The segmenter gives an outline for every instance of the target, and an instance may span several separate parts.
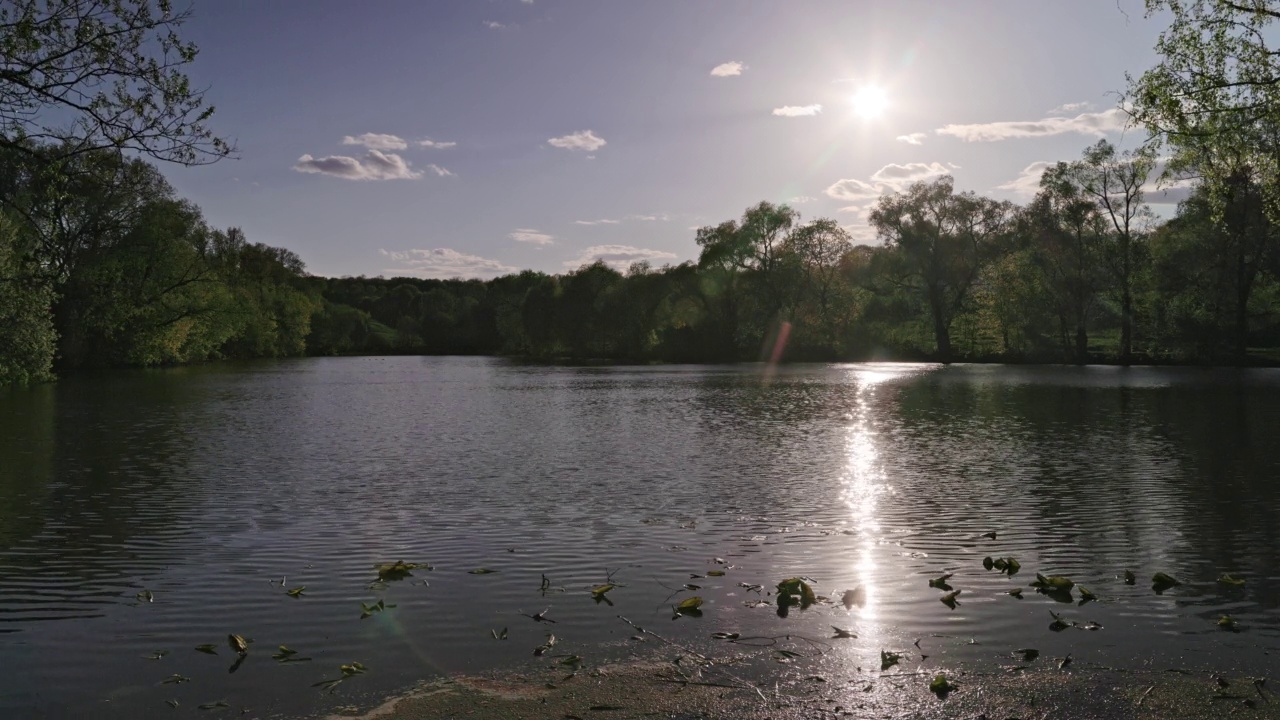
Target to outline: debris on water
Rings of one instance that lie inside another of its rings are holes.
[[[376,603],[368,604],[361,602],[362,612],[359,619],[365,619],[376,613],[380,613],[387,609],[396,607],[396,604],[388,604],[380,598]]]
[[[1013,652],[1015,657],[1021,656],[1021,659],[1025,662],[1029,662],[1035,660],[1039,655],[1039,650],[1032,648],[1022,648]]]
[[[727,632],[716,632],[711,635],[712,639],[731,640],[735,640],[741,637],[740,633],[734,632],[731,633]]]
[[[551,609],[549,607],[535,614],[530,614],[520,613],[523,615],[538,622],[545,622],[556,623],[556,621],[546,617],[546,613]]]
[[[294,598],[297,598],[302,596],[307,586],[298,586],[300,587],[293,588],[286,591],[287,595]]]
[[[150,590],[144,589],[136,594],[135,597],[141,602],[145,602],[149,603],[154,601],[154,594]]]
[[[946,590],[950,590],[951,586],[946,583],[953,575],[953,573],[946,573],[936,578],[928,580],[929,587]]]
[[[412,576],[412,570],[421,568],[429,571],[433,569],[430,564],[408,563],[401,560],[394,563],[384,563],[375,565],[379,581],[394,581],[403,579]]]
[[[899,653],[888,651],[882,649],[880,654],[881,656],[881,672],[886,671],[891,667],[899,663],[901,656]]]
[[[1246,584],[1246,580],[1236,578],[1229,574],[1224,574],[1218,578],[1217,583],[1235,586],[1242,586]]]
[[[985,533],[982,537],[987,538],[993,540],[997,540],[997,533],[993,531]]]
[[[941,698],[945,698],[947,694],[955,689],[955,686],[948,680],[944,674],[939,674],[929,683],[929,690]]]
[[[1228,615],[1222,615],[1217,622],[1218,627],[1235,632],[1239,629],[1237,620]]]
[[[835,638],[841,638],[856,639],[857,635],[853,631],[833,626],[832,627],[835,633],[832,637]]]
[[[863,607],[866,602],[866,593],[863,586],[858,586],[851,590],[846,590],[842,598],[842,603],[848,611],[854,606]]]
[[[494,639],[502,640],[506,640],[508,637],[508,628],[504,627],[500,632],[496,630],[491,630],[491,633]]]
[[[242,655],[248,653],[248,642],[243,636],[236,634],[228,634],[228,646],[235,652]]]
[[[780,607],[798,604],[803,608],[807,608],[817,602],[817,597],[809,583],[798,577],[792,577],[777,583],[777,601]]]
[[[1092,592],[1083,586],[1077,586],[1081,596],[1079,603],[1082,606],[1088,602],[1097,600],[1097,596]]]
[[[1023,592],[1022,588],[1014,588],[1005,593],[1018,599],[1023,599]]]
[[[191,681],[192,678],[175,673],[164,680],[161,684],[180,684]]]
[[[1136,575],[1130,570],[1126,569],[1123,576],[1125,584],[1134,585],[1136,582]]]
[[[1059,662],[1058,669],[1065,669],[1072,661],[1072,656],[1073,655],[1069,654]]]
[[[212,644],[203,644],[195,647],[194,649],[200,652],[213,655],[217,655],[216,645]]]
[[[957,600],[958,595],[963,591],[960,590],[954,590],[954,591],[947,593],[939,599],[939,600],[950,608],[954,610],[959,604]]]
[[[144,656],[144,659],[158,660],[164,657],[168,654],[168,650],[159,650],[148,656]]]
[[[1152,578],[1153,590],[1158,594],[1166,590],[1181,584],[1179,580],[1162,572],[1156,572]]]
[[[546,641],[542,644],[535,648],[533,654],[536,656],[542,656],[556,644],[557,640],[554,634],[548,633]]]
[[[468,571],[469,574],[477,575],[492,574],[496,573],[499,571],[484,567],[480,567]]]

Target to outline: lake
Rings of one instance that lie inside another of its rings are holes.
[[[286,360],[106,374],[0,394],[0,718],[136,718],[225,701],[210,714],[304,717],[346,706],[369,707],[423,679],[496,668],[525,668],[576,653],[588,664],[629,654],[635,632],[620,615],[691,647],[716,648],[713,632],[830,638],[832,625],[856,630],[858,639],[830,643],[826,666],[878,668],[880,649],[928,650],[928,667],[994,667],[1025,646],[1086,664],[1263,674],[1280,667],[1280,371],[874,364],[781,366],[546,367],[486,358],[396,357]],[[816,593],[836,600],[778,616],[769,591],[789,577],[808,577]],[[1038,572],[1069,577],[1098,596],[1081,607],[1027,588]],[[375,564],[399,561],[429,564],[403,579],[379,584]],[[983,567],[983,557],[1016,557],[1022,568],[1013,578]],[[953,610],[927,582],[946,573],[960,594]],[[317,686],[354,661],[367,669],[327,692]],[[697,594],[703,615],[673,618],[672,605]],[[229,632],[253,640],[244,662],[227,645]],[[846,610],[839,598],[860,585],[866,604]],[[1157,571],[1182,582],[1157,594],[1150,579]],[[560,642],[546,657],[532,656],[550,630]],[[297,651],[298,663],[271,658],[281,644]],[[1076,626],[1052,633],[1050,610]],[[1223,614],[1236,620],[1235,632],[1218,626]],[[590,588],[616,584],[597,602]]]

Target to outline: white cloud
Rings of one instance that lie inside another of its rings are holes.
[[[1093,103],[1087,102],[1082,102],[1066,103],[1056,107],[1048,111],[1048,115],[1062,115],[1091,110],[1093,109]]]
[[[618,270],[626,270],[632,263],[642,261],[669,261],[677,257],[674,253],[625,245],[599,245],[586,248],[578,258],[563,263],[566,268],[574,269],[600,261]]]
[[[1040,189],[1039,183],[1044,172],[1056,163],[1047,161],[1036,161],[1024,168],[1016,178],[1000,185],[996,186],[996,189],[1010,191],[1021,196],[1030,197],[1035,195]]]
[[[519,242],[528,243],[536,245],[548,245],[554,243],[554,237],[550,235],[531,228],[520,228],[507,235],[509,239]]]
[[[563,136],[549,139],[547,142],[554,147],[572,150],[584,150],[590,152],[595,151],[607,144],[605,140],[594,134],[593,130],[585,130],[576,132]]]
[[[871,175],[870,182],[852,178],[838,180],[825,190],[825,195],[838,200],[855,203],[877,199],[883,194],[900,191],[912,183],[948,174],[949,170],[940,162],[925,163],[887,164]],[[852,211],[858,208],[842,208],[841,211]]]
[[[395,135],[374,133],[365,133],[358,136],[344,136],[342,143],[346,145],[360,145],[372,150],[386,151],[391,150],[403,150],[407,148],[407,144],[405,140]]]
[[[742,62],[736,61],[731,61],[716,66],[710,71],[710,75],[716,77],[722,77],[739,76],[747,68]]]
[[[936,130],[938,135],[950,135],[968,142],[990,142],[1016,138],[1039,137],[1076,133],[1101,137],[1107,133],[1124,130],[1128,116],[1119,107],[1098,113],[1085,113],[1072,117],[1050,117],[1033,121],[1007,121],[978,124],[950,124]]]
[[[884,193],[883,187],[855,179],[840,179],[826,189],[825,194],[835,199],[850,202],[857,202],[877,198]]]
[[[429,139],[425,139],[414,142],[419,147],[427,148],[446,149],[455,147],[458,143],[454,142],[448,142],[434,141]]]
[[[495,30],[500,30],[505,28],[509,26],[502,23],[494,21],[483,21],[483,23],[487,28]]]
[[[902,142],[913,145],[922,145],[924,140],[927,136],[927,133],[921,132],[918,132],[905,135],[896,136],[896,140]]]
[[[801,196],[793,197],[787,200],[787,204],[802,204],[812,202],[817,199],[810,196]]]
[[[656,221],[668,221],[671,219],[669,215],[664,213],[660,214],[654,214],[646,215],[634,214],[626,216],[624,219],[628,220],[649,222]]]
[[[604,225],[613,225],[620,224],[621,220],[609,219],[602,219],[590,221],[578,220],[574,221],[574,224],[587,226]]]
[[[440,177],[451,177],[456,175],[447,169],[433,163],[426,166],[428,169]]]
[[[506,265],[499,261],[467,254],[448,248],[436,248],[432,249],[413,249],[402,251],[379,250],[379,254],[397,263],[397,267],[384,269],[383,273],[394,275],[416,276],[441,279],[452,278],[490,278],[517,272],[517,268]]]
[[[420,171],[412,170],[409,164],[398,155],[371,149],[363,158],[344,156],[331,156],[316,158],[308,154],[302,155],[293,167],[295,171],[306,173],[321,174],[351,180],[379,180],[420,179],[424,174]]]
[[[814,104],[803,106],[785,106],[773,109],[772,114],[776,116],[789,117],[812,116],[819,114],[822,110],[822,104]]]
[[[874,173],[870,179],[877,185],[894,189],[900,189],[915,182],[938,176],[949,174],[949,170],[940,163],[934,162],[932,163],[914,163],[900,164],[892,163],[884,166]]]

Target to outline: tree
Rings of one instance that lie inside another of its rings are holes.
[[[903,193],[882,196],[868,218],[892,252],[889,272],[894,283],[921,296],[930,312],[937,355],[945,361],[953,356],[950,332],[952,323],[969,298],[972,287],[984,265],[999,253],[998,240],[1006,228],[1012,206],[970,193],[955,193],[953,177],[944,176],[932,181],[915,183]]]
[[[21,385],[50,379],[56,341],[50,308],[52,297],[46,285],[33,281],[18,250],[14,224],[0,213],[0,388],[13,384]]]
[[[183,69],[194,61],[198,52],[194,44],[182,41],[177,31],[190,17],[190,10],[174,12],[171,0],[3,0],[0,4],[0,146],[54,160],[106,149],[132,151],[160,160],[192,165],[216,161],[234,151],[230,144],[214,136],[206,124],[215,109],[204,105],[204,92],[193,89]]]
[[[1144,187],[1154,167],[1154,158],[1150,149],[1118,153],[1115,147],[1104,139],[1084,151],[1083,160],[1072,164],[1071,178],[1097,205],[1113,231],[1104,235],[1101,247],[1101,256],[1119,297],[1121,328],[1119,359],[1127,365],[1132,357],[1135,277],[1146,254],[1140,245],[1145,239],[1145,230],[1151,219],[1150,209],[1143,203]]]

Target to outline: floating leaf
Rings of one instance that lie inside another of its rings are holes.
[[[351,664],[341,665],[339,669],[345,679],[356,675],[365,673],[367,670],[365,666],[358,662],[352,662]]]
[[[949,589],[951,587],[947,584],[947,580],[953,576],[953,573],[947,573],[937,578],[931,579],[928,582],[930,588]]]
[[[866,602],[866,592],[862,586],[859,586],[854,589],[845,591],[842,598],[842,603],[848,611],[855,605],[862,608]]]
[[[944,696],[955,689],[954,685],[950,683],[944,674],[939,674],[929,683],[929,690],[934,693],[940,696]]]
[[[900,659],[900,654],[893,652],[882,650],[880,654],[882,666],[881,667],[882,672],[895,665],[897,665]]]
[[[783,580],[777,584],[778,600],[779,604],[795,604],[794,596],[799,596],[799,603],[803,609],[813,604],[818,600],[810,585],[801,578],[794,577]]]
[[[717,557],[712,560],[713,563],[727,566],[728,562],[722,558]]]
[[[1136,578],[1135,574],[1131,571],[1126,569],[1124,572],[1124,582],[1127,584],[1132,585],[1136,583]]]
[[[1062,576],[1049,576],[1047,577],[1037,573],[1035,581],[1030,584],[1031,587],[1035,587],[1044,590],[1051,590],[1069,592],[1074,586],[1074,581]]]
[[[986,570],[991,570],[994,566],[994,562],[992,557],[988,556],[983,558],[983,565]]]
[[[686,583],[683,587],[685,590],[694,591],[700,590],[702,586],[691,584]]]
[[[739,587],[754,592],[759,593],[763,591],[763,586],[758,584],[752,584],[743,582],[739,582]]]
[[[237,634],[228,634],[228,644],[233,651],[240,654],[246,654],[248,651],[248,643],[245,638]]]
[[[1083,586],[1078,586],[1077,588],[1081,596],[1080,605],[1083,605],[1091,601],[1095,601],[1098,599],[1096,595]]]
[[[534,656],[540,656],[544,654],[552,648],[556,644],[557,640],[554,634],[548,634],[547,639],[543,644],[534,649]]]
[[[740,633],[714,632],[711,636],[713,639],[734,640],[740,638]]]
[[[1050,631],[1058,632],[1071,626],[1058,615],[1052,611],[1050,612],[1054,620],[1049,627]]]
[[[997,540],[997,533],[993,531],[984,534],[983,537],[993,540]]]
[[[191,678],[175,673],[161,682],[164,684],[180,684],[186,682],[190,682]]]
[[[291,597],[297,598],[302,596],[307,586],[298,586],[300,587],[293,588],[286,591],[286,594]]]
[[[1227,615],[1222,615],[1217,622],[1217,625],[1221,628],[1234,631],[1238,629],[1238,622],[1233,618]]]
[[[230,705],[224,701],[219,700],[220,701],[202,704],[196,707],[201,710],[210,710],[230,707]]]
[[[217,655],[216,645],[212,644],[203,644],[195,647],[194,649],[200,652],[213,655]]]
[[[469,574],[479,575],[496,573],[499,571],[491,569],[482,567],[468,571]]]
[[[617,586],[610,584],[605,584],[592,588],[591,593],[594,597],[602,597]]]
[[[856,639],[857,636],[853,631],[833,626],[832,627],[835,633],[832,638],[843,638]]]
[[[1229,574],[1224,574],[1218,578],[1217,582],[1223,584],[1235,586],[1242,586],[1246,584],[1245,580],[1236,578]]]
[[[136,594],[135,597],[140,601],[149,603],[154,601],[154,594],[149,590],[144,589]]]
[[[164,657],[168,654],[168,650],[159,650],[148,656],[144,656],[145,659],[158,660]]]
[[[1007,594],[1019,599],[1023,599],[1023,592],[1022,588],[1015,588],[1008,591],[1007,590]]]
[[[947,593],[939,599],[939,600],[953,610],[959,604],[957,599],[962,590],[954,590],[954,591]]]
[[[1155,588],[1165,589],[1182,584],[1175,578],[1162,572],[1158,572],[1153,575],[1152,581]]]
[[[725,571],[721,570],[710,570],[706,572],[706,576],[711,577],[721,577],[725,575]]]
[[[403,579],[412,575],[412,570],[422,568],[429,571],[433,569],[431,565],[414,563],[406,563],[402,560],[394,563],[386,563],[375,565],[379,580],[386,581],[394,581]]]
[[[677,611],[696,610],[700,608],[704,601],[700,596],[692,596],[680,602],[676,607]]]
[[[1035,660],[1039,655],[1039,650],[1032,648],[1023,648],[1015,651],[1015,656],[1021,655],[1022,660],[1029,662]]]

